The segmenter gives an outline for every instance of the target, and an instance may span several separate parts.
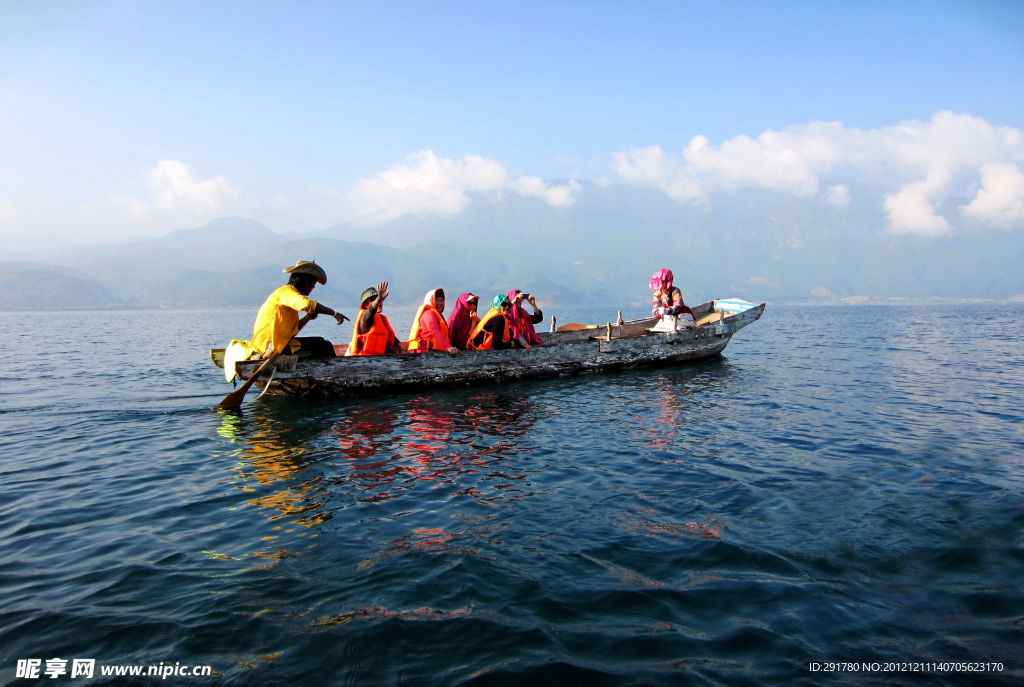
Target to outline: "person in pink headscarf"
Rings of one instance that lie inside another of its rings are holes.
[[[666,316],[684,317],[688,316],[688,324],[695,327],[695,320],[692,310],[686,306],[683,300],[680,289],[673,285],[673,273],[668,268],[664,268],[650,276],[649,288],[654,289],[652,304],[652,313],[656,318],[660,319]]]
[[[511,325],[513,338],[521,341],[528,346],[540,345],[544,343],[536,333],[535,325],[543,321],[543,313],[536,304],[535,297],[531,294],[523,292],[517,289],[512,289],[506,294],[512,303],[512,309],[509,319]],[[533,316],[529,315],[521,304],[524,300],[528,301],[533,310]]]
[[[463,293],[459,297],[447,321],[449,332],[450,344],[462,350],[467,350],[467,342],[471,333],[479,321],[479,317],[477,313],[479,297],[471,293]]]

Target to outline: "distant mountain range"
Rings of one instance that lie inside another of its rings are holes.
[[[107,309],[128,307],[129,303],[114,294],[89,275],[66,267],[28,262],[0,262],[0,310],[30,311],[53,310]]]
[[[696,302],[735,295],[752,301],[820,301],[859,296],[875,297],[1008,299],[1024,293],[1024,232],[959,230],[954,237],[930,239],[887,234],[881,208],[851,206],[843,210],[765,191],[748,190],[712,199],[713,211],[681,205],[654,190],[627,186],[600,187],[590,184],[573,208],[557,208],[520,196],[475,197],[466,210],[455,217],[402,218],[380,226],[337,225],[316,235],[281,235],[257,221],[230,217],[156,238],[50,250],[44,254],[22,251],[15,262],[0,262],[0,310],[154,307],[257,307],[271,290],[286,281],[282,268],[300,259],[314,259],[328,271],[329,281],[313,293],[321,301],[339,307],[354,307],[360,290],[385,278],[391,282],[394,305],[417,304],[428,289],[443,287],[451,294],[472,291],[487,298],[514,287],[533,292],[545,303],[555,305],[627,305],[647,302],[647,277],[662,266],[672,268],[688,302]],[[877,198],[878,194],[851,190],[851,197]]]

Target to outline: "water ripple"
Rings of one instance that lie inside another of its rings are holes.
[[[214,666],[211,684],[731,684],[817,684],[806,665],[814,660],[1004,661],[1006,672],[979,676],[985,684],[1014,684],[1024,677],[1024,536],[1024,425],[1018,407],[1024,368],[1020,308],[971,309],[978,335],[966,342],[949,328],[966,313],[940,308],[769,309],[763,320],[733,341],[724,357],[689,366],[362,400],[312,401],[263,397],[238,414],[210,411],[226,390],[202,350],[185,351],[173,341],[215,342],[247,326],[251,312],[95,314],[42,323],[33,335],[60,342],[63,330],[119,331],[99,342],[123,347],[126,355],[98,359],[70,343],[9,364],[0,393],[0,655],[0,682],[12,681],[17,658],[81,657],[107,664],[178,662]],[[920,676],[890,674],[847,680],[916,685]],[[928,675],[929,681],[955,685],[962,675]]]

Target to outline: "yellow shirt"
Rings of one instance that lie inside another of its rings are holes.
[[[266,351],[269,343],[273,342],[274,351],[281,352],[298,331],[299,311],[312,312],[316,307],[316,301],[303,296],[293,285],[285,285],[273,291],[258,311],[250,344],[253,348],[262,353]]]

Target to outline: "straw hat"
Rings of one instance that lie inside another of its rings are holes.
[[[282,272],[289,273],[300,273],[309,274],[315,277],[318,283],[322,285],[326,284],[327,280],[326,272],[318,265],[313,261],[306,261],[300,260],[293,266],[284,268]]]

